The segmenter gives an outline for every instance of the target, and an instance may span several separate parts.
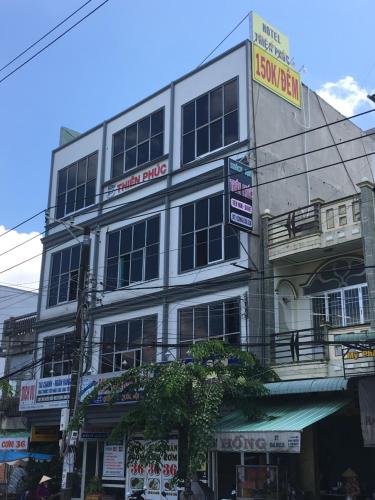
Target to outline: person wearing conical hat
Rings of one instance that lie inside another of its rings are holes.
[[[50,480],[53,479],[48,476],[44,475],[43,475],[39,482],[36,493],[36,499],[39,500],[48,500],[51,494],[49,484],[50,486]]]

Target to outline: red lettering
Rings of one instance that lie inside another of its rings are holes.
[[[285,92],[286,86],[286,77],[285,73],[283,69],[280,69],[281,75],[281,90]]]
[[[288,95],[291,95],[291,76],[289,70],[287,73],[287,91]]]
[[[266,75],[265,58],[264,56],[261,56],[261,77],[264,79]]]
[[[292,97],[297,100],[299,100],[299,86],[298,81],[297,79],[293,77],[292,80]]]
[[[259,61],[260,58],[258,52],[256,55],[256,73],[259,77],[260,76],[260,72],[259,67],[260,66]]]
[[[271,67],[271,81],[273,85],[277,85],[276,78],[276,65],[272,64]]]

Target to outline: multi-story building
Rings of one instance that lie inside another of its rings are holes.
[[[319,411],[296,427],[276,430],[297,432],[299,438],[303,429],[343,407],[342,400],[332,405],[332,393],[341,386],[336,376],[343,377],[341,358],[334,347],[311,343],[317,327],[329,319],[336,330],[327,332],[329,337],[355,324],[360,330],[368,321],[373,299],[366,286],[358,184],[365,178],[374,179],[368,154],[375,149],[371,139],[303,84],[298,90],[302,108],[294,106],[251,79],[251,43],[246,41],[53,151],[49,195],[49,222],[46,227],[38,307],[37,337],[41,362],[34,381],[25,382],[26,392],[21,404],[31,427],[59,426],[61,406],[66,406],[77,308],[77,285],[84,227],[90,228],[90,288],[86,331],[84,380],[89,384],[149,361],[163,361],[185,355],[189,344],[204,339],[219,338],[234,344],[245,344],[267,365],[275,365],[282,379],[290,380],[287,393],[297,391],[295,379],[329,378]],[[274,463],[289,469],[298,464],[293,480],[316,492],[317,478],[308,479],[313,459],[311,449],[312,433],[302,433],[300,454],[262,453],[233,448],[230,453],[213,450],[210,463],[210,482],[217,498],[226,498],[235,478],[233,467],[237,464]],[[109,407],[96,403],[89,410],[81,437],[81,448],[77,463],[82,471],[81,496],[90,477],[101,475],[108,491],[124,494],[126,477],[111,477],[104,473],[106,431],[116,423],[126,408],[126,402]],[[253,231],[245,233],[226,223],[224,159],[230,157],[247,163],[253,174]],[[294,339],[299,330],[299,366],[284,352],[278,338]],[[270,387],[277,401],[284,400],[285,388]],[[306,351],[302,347],[304,336],[311,340]],[[155,345],[178,344],[179,348]],[[287,403],[297,410],[294,402]]]
[[[33,364],[35,351],[35,326],[37,299],[37,293],[8,286],[0,286],[0,298],[2,313],[2,320],[0,324],[1,353],[0,364],[0,377],[7,377],[11,391],[6,393],[3,391],[0,397],[0,461],[4,460],[8,451],[26,451],[28,447],[28,430],[27,419],[19,412],[19,393],[21,381],[26,378],[34,378]]]

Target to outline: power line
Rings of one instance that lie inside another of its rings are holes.
[[[16,56],[10,61],[0,68],[0,72],[7,68],[10,65],[21,57],[39,43],[59,27],[81,10],[93,0],[88,0],[82,5],[68,16],[65,18],[51,29],[45,34],[37,40]]]
[[[0,79],[0,84],[3,82],[20,69],[43,52],[57,41],[64,36],[69,32],[94,13],[107,3],[110,1],[108,0],[104,0],[101,4],[87,14],[69,28],[46,45],[42,48],[13,70]]]
[[[223,160],[242,154],[249,152],[293,138],[314,131],[337,124],[341,122],[367,114],[375,111],[375,108],[361,113],[329,123],[307,130],[254,147],[244,149],[228,155],[216,157],[211,161],[194,166],[193,168],[196,168],[211,164],[214,161]],[[276,160],[256,167],[256,171],[261,168],[283,162],[303,156],[307,154],[311,154],[343,144],[355,141],[356,140],[363,140],[363,136],[359,136],[347,140],[321,147],[316,149],[288,157]],[[156,179],[152,180],[141,181],[137,186],[142,186],[143,184],[147,186],[151,185],[159,181],[161,179]],[[176,193],[179,189],[183,189],[184,186],[179,187],[173,186],[169,190],[165,190],[166,193],[171,192]],[[228,175],[215,177],[220,180],[228,177]],[[101,194],[105,194],[111,191],[107,191],[103,193],[96,193],[95,197],[101,196]],[[197,185],[201,185],[203,181],[198,181],[191,186]],[[126,204],[131,204],[131,202],[117,205],[114,206],[123,206]],[[56,208],[56,205],[51,205],[47,209]],[[205,182],[212,182],[212,178]],[[367,136],[375,135],[375,133],[372,133]],[[254,170],[250,166],[248,170]],[[90,211],[86,212],[84,213],[90,213]],[[95,210],[91,212],[97,212]],[[108,207],[103,207],[104,209]]]
[[[4,232],[5,233],[0,234],[0,238],[4,236],[10,232],[13,231],[22,225],[32,220],[41,214],[45,212],[45,209],[43,209],[32,216],[22,221],[16,225],[9,229]]]
[[[196,168],[204,165],[208,165],[214,161],[230,158],[232,156],[252,151],[274,144],[297,137],[297,136],[308,133],[349,120],[374,112],[375,109],[371,109],[348,117],[344,117],[333,122],[328,123],[288,136],[271,141],[263,144],[221,157],[217,157],[209,162],[199,164]],[[24,224],[35,218],[46,211],[46,209],[43,209],[32,216],[22,221],[13,227],[1,234],[0,233],[0,238]],[[262,168],[266,166],[296,158],[298,156],[292,156],[265,164],[264,164],[256,168]],[[158,179],[150,181],[146,181],[145,184],[148,185],[158,182]],[[334,147],[342,143],[333,144],[321,149],[326,149],[329,147]],[[360,137],[354,138],[346,142],[363,138],[361,135]],[[47,209],[55,208],[57,205],[51,205]],[[311,151],[312,152],[318,152],[321,148]],[[98,193],[94,196],[99,196],[103,193]],[[118,206],[124,206],[125,203],[117,205]],[[311,153],[310,152],[302,153],[302,155]],[[198,183],[202,185],[202,182]]]
[[[206,60],[219,48],[240,25],[248,18],[249,14],[248,12],[242,19],[230,32],[212,51],[208,54],[198,66],[198,68],[203,65]]]

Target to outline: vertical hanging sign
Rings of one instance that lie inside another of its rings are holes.
[[[252,200],[253,196],[252,179],[252,169],[246,163],[229,158],[226,161],[226,166],[225,170],[226,174],[226,211],[227,223],[235,226],[242,231],[252,231],[253,227],[253,211]]]

